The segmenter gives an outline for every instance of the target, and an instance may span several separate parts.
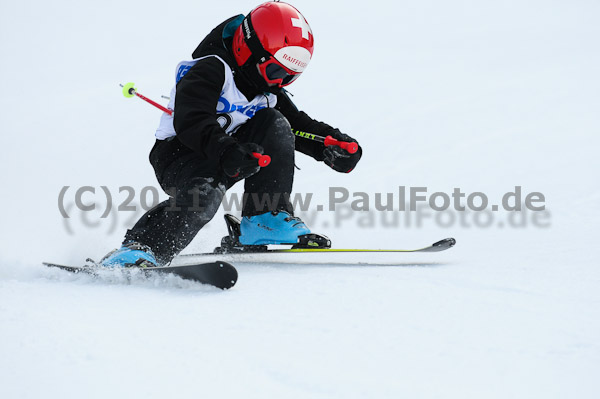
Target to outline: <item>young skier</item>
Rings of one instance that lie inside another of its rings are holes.
[[[157,140],[149,156],[160,185],[171,197],[146,213],[126,234],[121,248],[108,254],[101,262],[105,266],[132,266],[152,267],[166,264],[190,243],[202,227],[213,218],[227,189],[244,178],[246,200],[243,204],[240,243],[246,245],[297,243],[299,235],[310,233],[308,227],[294,214],[289,198],[292,188],[294,172],[294,150],[299,151],[339,172],[349,173],[361,158],[362,148],[352,155],[341,148],[301,138],[295,139],[292,128],[351,142],[355,140],[326,124],[312,119],[293,104],[283,88],[298,79],[312,57],[314,44],[312,30],[301,13],[291,5],[281,2],[266,2],[253,9],[247,16],[237,15],[220,24],[203,40],[192,54],[193,60],[181,62],[176,69],[176,84],[171,93],[169,108],[174,109],[173,116],[163,114],[156,135]],[[260,168],[253,153],[268,154],[272,160],[268,166]]]

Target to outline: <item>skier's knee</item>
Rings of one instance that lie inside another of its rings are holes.
[[[198,216],[203,218],[208,217],[209,221],[217,211],[227,188],[222,184],[215,184],[214,180],[210,178],[196,177],[189,180],[188,182],[178,189],[176,200],[177,206],[186,207],[188,211],[196,212]]]
[[[286,140],[293,140],[294,136],[292,132],[290,123],[284,115],[279,111],[273,108],[266,108],[257,112],[254,117],[262,120],[265,126],[269,126],[264,131],[266,138],[277,137],[277,141]]]
[[[281,112],[274,108],[264,108],[258,111],[257,111],[254,117],[260,120],[262,119],[264,120],[273,121],[277,119],[285,118]]]

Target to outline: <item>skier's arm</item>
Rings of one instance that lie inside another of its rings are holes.
[[[213,56],[197,62],[180,81],[177,85],[176,90],[174,118],[174,126],[178,139],[185,145],[206,158],[218,159],[226,148],[236,143],[235,139],[227,135],[217,122],[216,111],[217,105],[225,79],[224,64]]]
[[[301,138],[297,138],[295,142],[295,148],[296,150],[312,157],[318,161],[323,161],[330,167],[338,172],[347,173],[351,171],[356,166],[362,155],[362,149],[359,144],[358,152],[351,154],[336,147],[325,147],[323,143]],[[291,100],[283,89],[278,96],[276,108],[287,118],[293,129],[308,132],[323,136],[331,135],[335,140],[346,141],[357,141],[325,123],[317,121],[311,118],[304,112],[299,110]]]
[[[278,95],[276,108],[286,117],[294,129],[320,135],[326,135],[335,129],[326,123],[314,120],[308,116],[305,112],[299,110],[291,100],[283,89]],[[301,139],[297,139],[295,146],[296,150],[314,158],[318,161],[323,161],[324,157],[323,152],[324,148],[324,144],[314,141]]]

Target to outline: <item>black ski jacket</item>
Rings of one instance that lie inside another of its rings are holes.
[[[175,101],[174,126],[178,139],[185,145],[207,159],[218,159],[225,148],[235,143],[235,138],[226,134],[217,121],[216,108],[225,79],[223,65],[216,57],[209,57],[197,62],[177,84]],[[230,49],[233,31],[227,25],[240,16],[235,16],[225,21],[218,26],[201,42],[192,55],[194,59],[210,55],[216,55],[226,61],[233,71],[235,83],[239,90],[250,100],[261,93],[249,82],[239,69]],[[277,109],[288,119],[293,129],[314,133],[320,135],[331,135],[336,139],[339,131],[324,123],[312,119],[305,113],[297,109],[283,89],[277,95]],[[321,162],[324,158],[323,151],[325,147],[320,143],[306,139],[298,138],[295,145],[295,149]]]

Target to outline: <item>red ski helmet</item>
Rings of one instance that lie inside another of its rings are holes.
[[[289,4],[281,2],[266,2],[253,9],[245,18],[234,34],[232,46],[233,54],[239,67],[253,67],[257,65],[261,76],[268,85],[280,87],[287,86],[297,79],[309,63],[313,53],[314,41],[311,29],[303,15],[295,8]]]

